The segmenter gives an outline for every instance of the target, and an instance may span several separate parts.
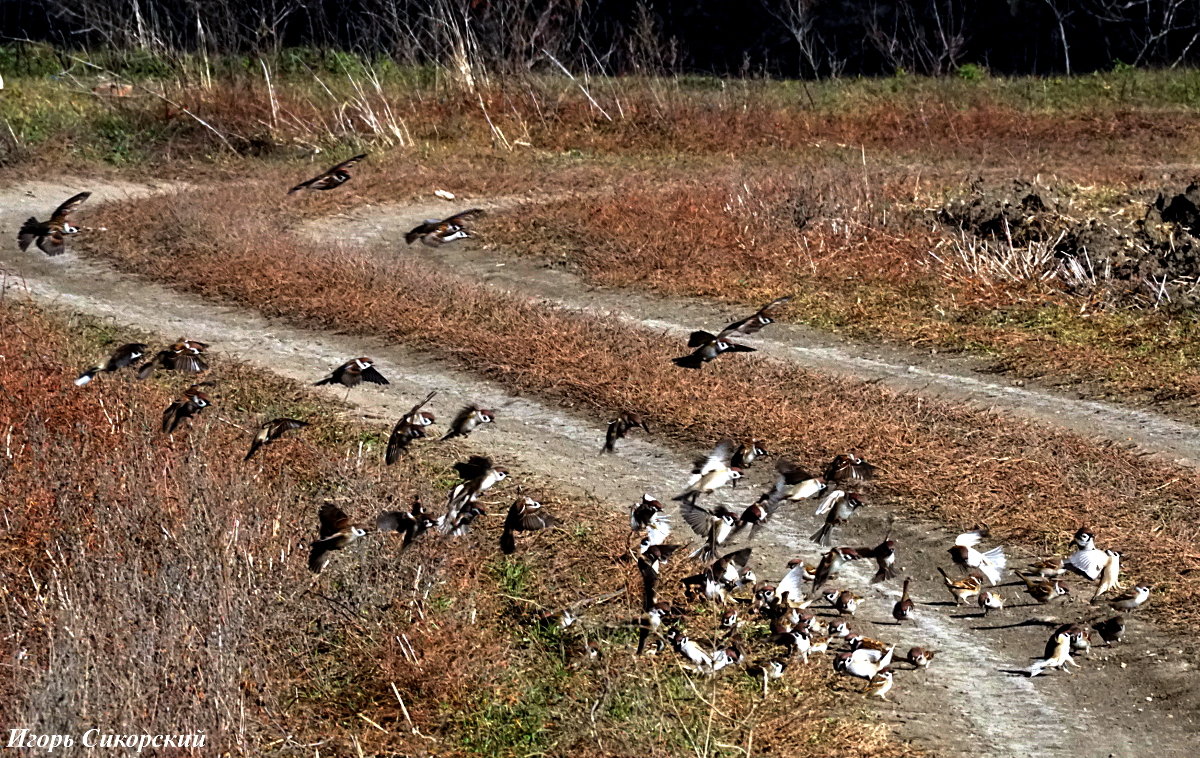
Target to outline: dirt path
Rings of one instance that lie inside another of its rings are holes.
[[[1008,382],[983,372],[987,362],[979,357],[934,355],[897,347],[865,345],[838,338],[801,325],[779,323],[744,341],[766,355],[828,374],[883,383],[891,388],[959,401],[1047,424],[1089,437],[1130,445],[1180,464],[1200,466],[1200,426],[1130,407],[1086,399],[1029,383]],[[571,309],[614,318],[641,327],[681,336],[700,328],[714,330],[749,313],[724,304],[643,295],[626,289],[595,287],[565,269],[491,250],[471,243],[430,248],[420,244],[405,246],[402,234],[423,218],[444,216],[450,209],[450,203],[438,202],[365,207],[349,215],[341,215],[310,222],[308,232],[323,237],[367,244],[382,256],[418,256],[447,269],[498,288]],[[497,210],[517,204],[515,198],[499,198],[489,201],[457,201],[455,207],[471,205]]]
[[[892,530],[919,604],[915,623],[897,628],[889,617],[898,587],[868,588],[866,570],[845,571],[840,583],[868,596],[855,624],[867,634],[899,643],[901,651],[917,643],[943,652],[928,672],[909,672],[899,664],[894,704],[879,704],[879,716],[894,724],[900,735],[940,755],[1038,756],[1194,756],[1200,709],[1200,678],[1181,654],[1182,645],[1134,619],[1125,644],[1110,651],[1098,649],[1075,676],[1050,675],[1031,680],[1005,672],[1026,667],[1049,633],[1044,626],[1018,625],[1035,615],[1046,616],[1046,609],[1012,608],[985,621],[948,606],[935,571],[953,535],[932,524],[900,521]],[[596,456],[603,436],[602,420],[512,394],[499,385],[441,367],[429,356],[363,339],[290,327],[245,311],[219,306],[117,273],[105,264],[68,254],[55,259],[0,244],[0,264],[6,271],[7,297],[21,295],[172,339],[185,335],[212,342],[219,358],[222,354],[303,382],[315,379],[351,355],[372,355],[392,382],[387,388],[354,389],[350,398],[363,419],[391,421],[432,388],[440,391],[434,408],[443,419],[463,402],[477,401],[499,410],[498,424],[472,437],[472,445],[510,466],[519,484],[522,472],[548,476],[568,490],[578,488],[609,504],[616,518],[624,518],[624,508],[647,490],[665,500],[681,486],[695,450],[683,450],[645,438],[629,440],[613,457]],[[778,524],[756,541],[753,566],[761,579],[778,579],[788,558],[803,557],[813,562],[821,551],[806,538],[819,526],[808,505],[779,513]],[[57,183],[0,190],[0,239],[11,239],[20,220],[77,188]],[[869,509],[839,534],[842,544],[876,544],[887,529],[881,509]],[[752,470],[749,486],[722,495],[732,506],[743,507],[769,477],[769,464]],[[91,185],[97,200],[128,194],[133,187]],[[1078,603],[1049,613],[1057,620],[1075,620],[1089,612]],[[1011,603],[1018,603],[1018,592],[1005,588]],[[676,516],[676,536],[687,529]],[[847,699],[856,708],[861,701],[850,692]]]

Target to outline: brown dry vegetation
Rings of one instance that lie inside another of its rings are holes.
[[[0,545],[4,669],[0,684],[5,720],[41,732],[76,734],[94,724],[120,732],[207,732],[211,749],[243,755],[530,754],[666,756],[751,743],[757,753],[783,755],[910,755],[881,726],[827,715],[840,698],[827,687],[833,674],[822,667],[795,666],[764,702],[754,682],[738,674],[691,686],[670,655],[637,660],[628,654],[634,634],[623,622],[636,615],[640,586],[629,566],[594,559],[619,554],[625,535],[624,519],[587,503],[564,499],[515,472],[568,526],[524,542],[516,557],[499,557],[493,522],[452,544],[428,536],[402,556],[392,540],[377,534],[338,554],[317,582],[304,566],[318,503],[333,498],[366,523],[381,509],[404,506],[415,493],[436,507],[452,479],[446,467],[464,451],[456,446],[421,446],[413,457],[383,471],[379,432],[338,421],[334,408],[304,389],[214,357],[215,405],[168,440],[158,430],[160,412],[187,379],[162,375],[145,383],[105,374],[82,390],[69,379],[115,343],[132,337],[89,323],[64,324],[11,301],[0,305],[0,427],[6,522]],[[617,589],[627,593],[588,610],[581,625],[605,654],[596,664],[577,657],[578,637],[537,623],[539,613]],[[265,449],[250,463],[242,463],[250,425],[284,413],[315,421],[315,426]],[[697,629],[712,621],[699,611]],[[212,262],[196,250],[201,269]]]
[[[1200,572],[1180,573],[1179,556],[1194,570],[1200,474],[1145,460],[1135,454],[988,414],[857,384],[835,381],[759,359],[723,359],[700,374],[680,371],[667,361],[681,350],[676,343],[581,316],[521,302],[425,269],[402,258],[387,260],[358,249],[327,249],[277,234],[295,220],[295,213],[270,197],[278,188],[253,185],[142,200],[107,209],[106,218],[122,235],[92,243],[127,269],[220,300],[239,303],[300,322],[384,336],[432,351],[517,388],[543,392],[602,410],[635,406],[683,439],[699,444],[727,434],[772,440],[779,450],[813,464],[850,448],[885,467],[890,507],[955,525],[990,524],[996,533],[1038,551],[1057,550],[1080,524],[1095,524],[1124,553],[1130,574],[1160,586],[1151,614],[1196,625]]]

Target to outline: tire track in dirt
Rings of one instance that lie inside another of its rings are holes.
[[[1040,626],[971,629],[975,622],[937,604],[946,597],[935,572],[953,535],[932,524],[898,520],[893,529],[907,573],[914,578],[918,622],[897,628],[889,618],[896,588],[868,586],[869,572],[854,564],[844,573],[844,584],[868,596],[854,624],[868,634],[897,642],[900,652],[917,643],[943,652],[929,672],[899,671],[893,704],[878,704],[878,716],[895,725],[900,735],[937,754],[1013,756],[1143,755],[1174,756],[1195,755],[1191,743],[1196,729],[1200,680],[1175,651],[1181,646],[1135,619],[1126,645],[1093,656],[1078,675],[1027,679],[1002,672],[1025,667],[1041,649],[1049,630]],[[439,366],[430,356],[371,340],[294,328],[243,310],[217,305],[121,274],[106,264],[69,255],[53,259],[5,245],[0,260],[6,272],[7,297],[24,291],[37,300],[173,339],[184,335],[208,341],[222,354],[300,381],[311,381],[352,355],[372,355],[393,383],[386,389],[354,389],[350,399],[363,419],[392,421],[432,388],[439,391],[435,409],[443,419],[461,403],[477,401],[499,409],[498,424],[472,438],[472,445],[511,466],[519,483],[522,471],[550,477],[568,490],[583,491],[608,503],[617,518],[624,518],[624,509],[647,490],[665,499],[681,487],[695,450],[684,450],[642,438],[626,441],[615,456],[597,456],[603,436],[603,420],[510,393],[500,385]],[[778,579],[788,558],[816,559],[821,551],[807,539],[819,521],[799,507],[779,513],[778,523],[755,543],[754,568],[762,579]],[[0,190],[0,236],[10,240],[20,219],[49,205],[69,188],[59,184]],[[883,514],[859,516],[839,534],[842,544],[876,544],[888,527]],[[731,507],[743,507],[770,476],[769,465],[753,469],[748,488],[720,493]],[[1028,612],[1015,607],[988,625],[1013,624],[1028,619]],[[92,185],[98,200],[131,192],[133,188]],[[1062,609],[1061,620],[1076,620],[1073,607]],[[687,530],[675,513],[676,538]],[[847,694],[849,707],[859,706],[857,695]],[[814,665],[829,665],[824,656]]]
[[[1200,426],[1131,407],[1075,397],[1063,392],[1003,382],[978,370],[985,362],[974,356],[935,356],[897,347],[865,345],[839,339],[802,325],[779,323],[744,341],[765,355],[824,373],[857,380],[877,381],[893,389],[962,402],[1039,422],[1089,437],[1134,447],[1181,465],[1200,466]],[[376,250],[380,256],[414,255],[455,273],[528,298],[678,336],[699,328],[714,329],[748,314],[746,309],[698,300],[647,296],[630,290],[592,286],[567,270],[466,243],[432,249],[421,244],[405,245],[402,234],[425,217],[444,216],[451,209],[445,201],[364,207],[349,215],[337,215],[308,223],[305,230],[323,239],[357,242]],[[489,200],[459,202],[493,210],[512,208],[520,199],[506,197]]]

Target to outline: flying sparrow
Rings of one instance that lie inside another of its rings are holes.
[[[731,467],[736,468],[743,471],[751,467],[754,462],[759,458],[769,455],[768,451],[763,447],[764,443],[760,440],[755,439],[747,443],[743,443],[739,444],[732,457],[731,462]]]
[[[639,428],[649,434],[650,430],[648,425],[640,414],[629,411],[625,411],[612,421],[608,422],[605,442],[601,453],[613,453],[618,440],[624,439],[629,432]]]
[[[672,499],[694,505],[701,494],[708,494],[727,485],[734,486],[742,475],[740,470],[729,466],[734,447],[732,439],[721,439],[708,456],[696,460],[685,491]]]
[[[366,158],[368,154],[360,154],[336,165],[315,177],[302,182],[289,190],[289,195],[305,190],[329,190],[340,186],[351,179],[349,169],[353,168],[356,164]]]
[[[847,482],[862,481],[873,478],[876,467],[864,460],[854,455],[841,454],[836,456],[826,468],[823,477],[826,482]]]
[[[49,256],[56,256],[64,252],[65,236],[79,233],[79,228],[69,224],[69,215],[90,196],[91,192],[83,192],[71,197],[56,208],[47,222],[41,222],[32,216],[22,224],[18,233],[18,243],[21,251],[26,251],[30,245],[36,243],[37,247]]]
[[[817,568],[810,591],[810,596],[815,596],[821,588],[837,571],[847,561],[856,560],[861,557],[853,548],[845,547],[835,547],[824,554]]]
[[[184,339],[159,352],[150,360],[144,363],[139,369],[137,377],[140,381],[147,378],[158,368],[171,371],[179,371],[186,374],[198,374],[208,369],[208,365],[203,356],[208,347],[206,343]]]
[[[148,349],[148,345],[141,343],[129,343],[117,347],[106,361],[83,371],[74,381],[75,386],[83,386],[89,383],[99,372],[114,372],[126,367],[132,366],[136,361],[143,357]]]
[[[845,498],[840,500],[828,512],[824,525],[811,537],[812,541],[825,547],[832,547],[832,532],[834,528],[847,522],[859,508],[865,506],[856,493],[850,493]]]
[[[326,502],[319,511],[319,538],[312,542],[308,564],[310,570],[315,573],[320,573],[326,566],[332,557],[331,553],[336,550],[340,550],[366,534],[365,530],[353,524],[347,514],[334,504]]]
[[[1006,566],[1006,560],[1002,547],[996,547],[983,554],[974,548],[987,534],[986,529],[978,529],[973,531],[961,534],[956,538],[954,546],[948,550],[954,563],[965,568],[979,568],[993,586],[999,583],[1003,570]]]
[[[502,552],[507,555],[513,554],[516,550],[516,545],[514,533],[519,532],[537,531],[553,527],[561,523],[549,514],[541,513],[542,505],[528,497],[522,497],[511,505],[506,517],[502,534],[500,538],[500,547]]]
[[[393,465],[408,447],[412,441],[426,436],[425,429],[434,423],[435,417],[433,413],[420,410],[425,405],[436,395],[436,391],[432,391],[420,402],[414,406],[403,416],[398,421],[391,432],[385,455],[385,465]]]
[[[753,315],[730,324],[719,333],[718,337],[745,336],[752,335],[775,321],[773,317],[781,307],[791,300],[793,296],[785,296],[776,299],[763,306]]]
[[[673,363],[678,366],[691,369],[699,369],[705,364],[728,352],[754,352],[755,349],[712,334],[706,331],[693,331],[689,337],[688,347],[695,350],[690,354],[672,359]]]
[[[878,569],[871,581],[872,585],[896,577],[896,541],[888,538],[874,548],[859,547],[855,550],[863,559],[875,559]]]
[[[184,392],[182,398],[175,400],[164,412],[162,418],[162,429],[165,434],[172,434],[183,421],[196,415],[212,404],[210,398],[198,388],[205,386],[211,386],[209,382],[192,385]]]
[[[261,447],[279,439],[285,432],[309,426],[307,422],[286,418],[276,418],[263,423],[252,441],[250,448],[244,459],[249,461]]]
[[[380,385],[386,385],[390,382],[375,368],[371,359],[366,357],[360,357],[346,362],[335,369],[326,377],[314,383],[314,387],[329,384],[340,384],[350,389],[364,381]]]
[[[462,408],[452,421],[450,429],[440,440],[443,441],[458,437],[466,438],[474,431],[484,424],[493,423],[495,419],[495,411],[484,409],[472,404]]]
[[[474,208],[463,211],[444,219],[428,219],[405,234],[405,242],[410,245],[419,239],[425,244],[432,247],[436,247],[443,244],[471,237],[468,221],[485,214],[485,210],[478,208]]]

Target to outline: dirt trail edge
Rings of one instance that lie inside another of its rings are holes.
[[[1015,607],[983,620],[970,609],[950,608],[936,571],[953,536],[934,524],[900,520],[893,527],[905,572],[914,578],[915,621],[900,628],[891,621],[890,609],[898,594],[898,582],[870,588],[868,571],[856,566],[836,583],[868,596],[853,624],[866,634],[897,643],[900,653],[917,644],[942,651],[928,672],[913,672],[898,663],[894,702],[873,706],[902,736],[940,756],[1193,756],[1200,719],[1200,677],[1182,656],[1181,645],[1148,624],[1133,618],[1125,645],[1095,650],[1075,676],[1053,674],[1031,679],[1014,673],[1039,655],[1049,631],[1045,625],[1026,623],[1034,616],[1072,622],[1088,612],[1077,604],[1054,609]],[[609,504],[616,519],[647,490],[665,501],[682,485],[697,450],[680,450],[645,438],[629,440],[612,456],[597,456],[603,436],[603,421],[508,392],[502,386],[442,367],[429,356],[369,339],[294,328],[246,311],[217,305],[121,274],[105,264],[67,254],[55,259],[0,243],[0,264],[6,271],[7,297],[22,296],[174,339],[184,335],[213,343],[216,362],[228,356],[300,381],[311,381],[353,355],[372,355],[392,384],[386,388],[356,388],[349,397],[363,418],[389,424],[429,390],[439,391],[434,407],[441,420],[470,400],[498,409],[497,424],[473,437],[471,443],[510,467],[518,484],[524,471],[550,477],[566,490],[584,491]],[[821,550],[807,538],[819,525],[810,502],[780,512],[777,523],[754,542],[753,568],[762,580],[778,580],[788,559],[799,556],[814,563]],[[0,190],[0,239],[10,240],[20,219],[51,206],[75,188],[59,183]],[[876,544],[886,531],[885,512],[856,518],[838,537],[843,544]],[[770,476],[769,463],[753,468],[747,486],[723,494],[729,504],[743,508]],[[99,201],[130,193],[135,188],[88,183]],[[863,703],[852,682],[845,693],[850,709]],[[687,528],[674,513],[675,538],[683,537]],[[812,665],[829,666],[828,656],[817,656]],[[1019,594],[1006,587],[1010,602]]]
[[[801,325],[777,323],[758,335],[743,340],[764,355],[844,378],[880,382],[894,389],[963,402],[1040,422],[1080,434],[1134,447],[1182,465],[1200,466],[1200,426],[1130,407],[1074,397],[1067,393],[1004,382],[978,370],[985,361],[973,356],[938,356],[898,347],[867,345],[844,340]],[[715,330],[750,313],[726,304],[643,295],[628,289],[594,287],[570,271],[480,247],[469,242],[432,249],[420,244],[404,245],[403,233],[424,218],[445,216],[449,204],[436,202],[363,207],[348,215],[339,215],[312,221],[304,228],[322,239],[364,243],[382,256],[418,256],[455,273],[510,292],[570,309],[613,318],[638,326],[683,336],[696,329]],[[464,202],[488,209],[502,209],[516,205],[514,197]]]

